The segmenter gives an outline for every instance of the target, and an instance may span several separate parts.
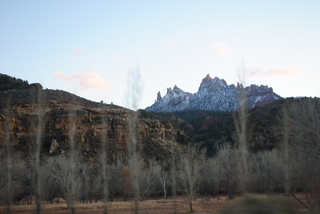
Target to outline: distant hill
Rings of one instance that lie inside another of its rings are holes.
[[[185,92],[176,86],[172,89],[168,87],[167,93],[163,98],[158,91],[157,99],[153,105],[145,109],[146,111],[161,112],[171,112],[189,110],[199,110],[222,111],[237,111],[240,99],[245,99],[247,102],[250,109],[258,106],[262,106],[266,104],[283,98],[278,95],[279,94],[274,93],[272,87],[252,85],[244,88],[240,83],[236,86],[232,84],[231,85],[227,85],[226,81],[217,77],[212,79],[209,74],[202,80],[202,82],[197,93],[193,94]]]

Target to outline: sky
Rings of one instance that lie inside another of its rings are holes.
[[[196,93],[203,78],[208,74],[212,77],[222,78],[229,84],[240,82],[247,86],[251,84],[266,85],[273,88],[274,92],[283,97],[305,96],[310,97],[320,97],[320,29],[319,0],[279,0],[275,1],[219,0],[165,0],[143,1],[105,0],[101,1],[69,0],[31,0],[0,0],[0,72],[32,83],[39,82],[44,88],[64,90],[93,101],[116,104],[125,107],[132,108],[129,97],[132,93],[128,86],[137,83],[132,74],[139,74],[139,94],[137,98],[137,107],[142,109],[153,104],[159,90],[163,97],[168,88],[176,85],[185,92]]]

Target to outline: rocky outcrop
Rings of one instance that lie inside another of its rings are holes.
[[[54,139],[52,139],[51,145],[49,150],[49,154],[53,154],[53,153],[57,152],[57,151],[59,147],[59,146],[58,142]]]
[[[30,89],[42,90],[43,88],[41,84],[39,83],[33,83],[31,84],[30,85]]]
[[[271,87],[260,85],[262,86],[252,85],[244,88],[242,84],[238,83],[236,87],[234,84],[228,85],[225,80],[216,77],[212,79],[209,74],[202,80],[197,93],[193,94],[185,92],[176,86],[175,85],[173,90],[170,88],[167,89],[167,94],[162,98],[159,94],[155,103],[151,106],[146,108],[146,111],[161,112],[171,112],[187,110],[202,110],[225,111],[237,111],[240,100],[245,100],[250,108],[253,108],[257,106],[262,106],[276,100],[281,99],[281,97],[275,93]]]
[[[95,158],[99,152],[101,152],[102,143],[106,143],[110,158],[118,153],[126,154],[127,150],[127,143],[130,139],[129,132],[129,121],[132,117],[133,112],[127,109],[114,105],[110,105],[89,101],[66,92],[57,90],[13,90],[9,91],[0,91],[1,100],[0,101],[0,138],[1,142],[7,142],[15,148],[28,154],[32,154],[35,149],[35,143],[37,134],[41,133],[42,154],[56,155],[68,152],[70,148],[70,130],[73,124],[75,125],[74,138],[75,143],[85,157],[90,158]],[[167,122],[163,123],[158,120],[139,117],[136,123],[136,134],[138,142],[145,147],[158,142],[169,144],[173,142],[176,135],[176,130]],[[8,142],[6,140],[9,132],[10,138]],[[153,148],[143,150],[148,151]]]

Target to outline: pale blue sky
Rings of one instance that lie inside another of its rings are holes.
[[[283,97],[294,96],[320,96],[320,40],[320,1],[280,1],[226,1],[165,1],[79,1],[24,1],[0,0],[0,72],[32,82],[40,82],[45,88],[65,90],[94,101],[112,102],[118,105],[126,106],[125,98],[129,71],[139,69],[143,85],[143,92],[139,107],[144,108],[153,104],[159,90],[164,97],[167,88],[176,85],[185,91],[195,93],[206,74],[225,79],[229,85],[239,81],[238,74],[243,62],[246,69],[245,84],[267,85],[273,87],[274,91]]]

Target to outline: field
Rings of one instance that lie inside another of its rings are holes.
[[[185,200],[181,198],[174,201],[169,199],[167,200],[160,199],[158,200],[147,200],[139,202],[139,213],[152,214],[179,213],[189,213],[189,208],[188,203],[184,201]],[[217,198],[211,198],[206,200],[202,199],[197,199],[199,200],[193,202],[193,206],[196,213],[216,213],[227,203],[233,203],[241,199],[236,199],[232,201],[228,201],[226,197],[219,197]],[[118,202],[107,203],[107,208],[108,214],[126,214],[133,213],[133,209],[134,205],[133,201],[127,202],[120,201]],[[104,209],[104,205],[101,201],[96,203],[87,204],[79,203],[76,204],[76,213],[82,214],[97,213],[103,213]],[[59,204],[43,204],[43,210],[47,213],[64,214],[71,213],[70,209],[68,209],[66,203],[61,203]],[[16,205],[11,207],[11,213],[28,214],[35,213],[36,205]],[[0,207],[0,213],[6,213],[6,207]]]
[[[186,213],[190,213],[188,203],[182,198],[180,198],[175,201],[169,199],[167,200],[160,199],[158,200],[147,200],[139,202],[139,213],[146,214],[159,214],[180,213],[178,214]],[[219,197],[203,199],[199,199],[193,202],[194,213],[217,213],[225,207],[242,201],[244,198],[237,198],[233,200],[228,200],[226,197],[223,196]],[[133,201],[127,202],[120,201],[118,202],[107,203],[107,210],[108,214],[125,214],[134,213],[133,211],[134,205]],[[88,204],[78,203],[76,205],[75,212],[79,214],[100,213],[104,213],[104,203],[100,202]],[[64,214],[71,213],[71,210],[68,208],[66,203],[61,203],[57,204],[43,204],[43,213],[56,214]],[[28,214],[35,213],[36,209],[36,205],[16,205],[11,207],[11,213]],[[290,207],[296,210],[302,211],[306,211],[302,204],[292,197],[290,197],[289,201]],[[275,199],[281,201],[285,198],[283,196],[271,197],[264,195],[254,195],[255,198],[264,199]],[[6,207],[0,207],[0,213],[6,213]],[[299,195],[300,200],[306,202],[303,195]]]

